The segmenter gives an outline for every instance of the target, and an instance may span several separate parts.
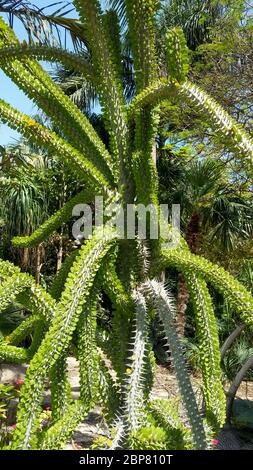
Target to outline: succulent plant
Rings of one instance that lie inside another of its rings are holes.
[[[76,427],[96,404],[100,403],[114,432],[111,448],[127,447],[138,431],[147,440],[146,417],[150,404],[154,359],[149,340],[150,320],[156,310],[160,319],[172,358],[183,402],[188,415],[194,448],[206,449],[208,445],[203,416],[200,412],[185,361],[183,350],[174,325],[173,300],[166,288],[158,279],[165,268],[171,266],[184,275],[194,306],[203,380],[203,394],[206,406],[206,418],[216,431],[223,425],[225,418],[225,397],[222,385],[218,333],[208,285],[221,292],[239,314],[246,325],[252,326],[253,298],[242,285],[223,269],[192,253],[179,233],[177,247],[164,247],[162,236],[153,241],[147,232],[146,239],[121,239],[113,224],[108,219],[104,228],[96,228],[90,239],[84,241],[79,249],[66,260],[49,293],[31,278],[9,262],[0,260],[0,299],[1,311],[16,300],[32,313],[26,320],[0,344],[0,357],[3,362],[30,363],[20,394],[16,425],[10,449],[61,449]],[[135,72],[136,96],[128,106],[124,97],[122,81],[119,28],[115,12],[102,13],[98,0],[75,0],[75,5],[85,29],[92,57],[91,65],[81,56],[54,47],[20,44],[12,30],[0,19],[0,67],[56,124],[60,136],[0,100],[0,119],[64,161],[83,183],[84,189],[30,236],[14,238],[13,245],[24,248],[38,245],[71,216],[73,207],[79,203],[90,203],[95,195],[103,196],[106,204],[119,203],[126,209],[128,204],[153,204],[159,212],[157,169],[154,159],[155,138],[159,124],[160,103],[173,99],[184,100],[199,113],[204,113],[222,141],[242,159],[247,171],[252,171],[253,142],[219,105],[195,84],[187,80],[188,60],[187,48],[181,29],[169,30],[167,37],[168,78],[159,79],[155,39],[155,17],[158,5],[156,0],[125,1]],[[108,150],[89,121],[52,80],[38,63],[40,59],[54,62],[58,61],[82,73],[97,90],[110,139]],[[109,343],[99,341],[96,332],[96,311],[102,289],[109,296],[113,310],[112,328],[109,334]],[[80,399],[73,403],[66,371],[66,358],[71,347],[80,363]],[[45,380],[50,377],[52,390],[52,423],[45,430],[40,429],[41,404]],[[154,425],[150,432],[150,438],[166,440],[166,435]],[[33,330],[33,340],[29,350],[18,345]],[[163,418],[170,427],[169,413]]]

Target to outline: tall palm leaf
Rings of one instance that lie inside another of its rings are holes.
[[[18,145],[8,150],[11,152],[12,164],[4,174],[4,183],[1,188],[1,201],[3,209],[3,215],[8,222],[8,230],[9,238],[19,234],[30,234],[42,221],[46,215],[46,202],[41,180],[41,171],[43,163],[43,159],[41,155],[33,155],[28,152],[28,148],[22,145]]]
[[[62,66],[58,66],[52,73],[53,79],[59,84],[61,88],[70,98],[76,106],[84,112],[89,113],[94,106],[98,104],[98,98],[97,93],[94,86],[86,78],[79,74]]]
[[[82,49],[87,43],[85,32],[83,27],[79,20],[67,16],[71,13],[72,17],[75,10],[72,1],[53,1],[46,6],[41,8],[37,6],[30,0],[0,0],[0,12],[4,13],[8,13],[10,26],[14,27],[14,18],[20,20],[26,30],[30,42],[36,42],[50,44],[57,42],[61,46],[66,47],[68,36],[72,41],[74,49]]]
[[[210,29],[221,16],[224,10],[224,7],[221,2],[209,0],[171,0],[168,2],[164,2],[163,8],[160,20],[160,26],[163,31],[172,26],[181,26],[184,32],[184,34],[187,40],[188,47],[193,50],[201,44],[209,40]]]

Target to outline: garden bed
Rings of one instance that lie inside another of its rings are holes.
[[[89,449],[96,438],[107,436],[107,429],[100,409],[98,407],[91,412],[83,423],[79,425],[71,440],[64,449],[69,450]],[[176,377],[169,368],[157,365],[152,393],[152,398],[160,399],[179,397],[179,392]],[[244,428],[236,429],[230,426],[226,426],[218,437],[219,442],[218,447],[222,448],[247,449],[253,449],[253,430]],[[6,365],[1,367],[1,383],[14,383],[25,378],[26,366]],[[79,378],[78,363],[74,357],[68,357],[68,369],[73,398],[77,399],[79,395]],[[237,399],[252,401],[253,399],[253,382],[243,382],[240,387],[237,394]],[[201,377],[192,374],[191,378],[193,387],[200,402],[201,400]],[[12,400],[8,415],[8,422],[9,426],[13,426],[15,419],[17,400]],[[43,402],[43,408],[50,406],[50,391],[46,389]],[[180,413],[182,421],[187,422],[185,411],[181,406]]]

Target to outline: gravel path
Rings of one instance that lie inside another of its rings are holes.
[[[66,445],[65,450],[82,449],[89,449],[96,438],[107,435],[106,426],[99,408],[98,407],[90,413],[85,421],[79,425],[73,436],[73,440]],[[249,432],[244,430],[238,431],[226,425],[218,437],[219,441],[218,448],[233,449],[249,449],[253,450],[253,431]],[[170,398],[177,397],[179,393],[175,375],[168,369],[157,365],[152,396],[154,398]],[[0,377],[1,383],[12,383],[19,379],[23,379],[27,368],[23,366],[3,365],[0,370]],[[79,398],[79,376],[78,363],[75,358],[71,357],[68,360],[68,370],[73,399]],[[253,383],[248,382],[242,384],[238,392],[237,397],[245,399],[253,400]],[[193,375],[192,382],[200,404],[201,398],[201,381],[199,377]],[[9,416],[9,423],[15,422],[15,414],[17,402],[13,401]],[[46,390],[44,400],[44,405],[50,404],[50,391]],[[187,421],[183,407],[180,411],[180,415],[183,421]]]

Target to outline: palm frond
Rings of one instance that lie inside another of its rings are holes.
[[[210,32],[210,28],[222,14],[224,10],[224,6],[221,4],[222,2],[206,0],[191,0],[187,1],[181,0],[172,0],[169,2],[164,2],[163,9],[161,16],[160,23],[162,28],[166,29],[171,26],[178,26],[182,27],[189,48],[193,50],[199,45],[208,40]]]
[[[46,44],[51,44],[56,42],[61,46],[65,48],[69,37],[72,41],[73,45],[75,49],[80,49],[87,45],[84,29],[82,25],[78,19],[72,18],[67,16],[75,11],[71,1],[59,1],[53,2],[46,6],[41,8],[37,6],[28,0],[0,0],[0,12],[8,14],[9,24],[13,29],[15,18],[21,21],[27,33],[28,38],[31,43],[36,42]]]
[[[126,8],[126,4],[125,0],[107,0],[106,5],[107,7],[112,9],[116,11],[120,21],[123,30],[126,26],[127,25]]]
[[[69,96],[76,106],[84,112],[89,113],[94,106],[98,105],[98,100],[97,93],[94,86],[86,78],[79,74],[68,69],[64,66],[58,66],[53,70],[52,75],[53,79],[58,83],[65,94]]]

